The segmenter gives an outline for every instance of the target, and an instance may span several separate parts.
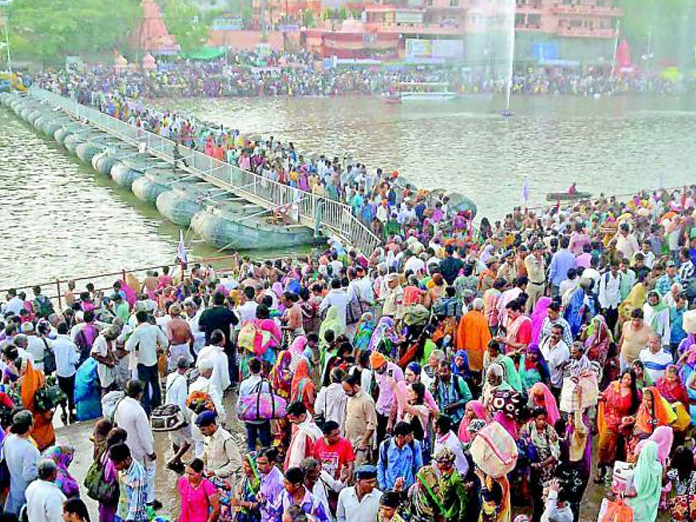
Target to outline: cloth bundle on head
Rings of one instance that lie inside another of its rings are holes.
[[[684,313],[683,318],[683,328],[686,333],[692,334],[696,334],[696,310],[691,310]]]
[[[434,460],[439,463],[447,463],[452,464],[456,459],[456,457],[452,450],[446,447],[441,447],[435,454],[433,457]]]

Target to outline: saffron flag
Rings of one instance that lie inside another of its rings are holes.
[[[187,263],[187,254],[185,246],[183,232],[180,228],[180,236],[177,251],[177,257],[176,262],[186,266]]]

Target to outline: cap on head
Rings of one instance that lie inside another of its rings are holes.
[[[211,411],[204,411],[198,415],[195,422],[198,427],[206,427],[210,426],[216,422],[216,417],[217,417],[215,413]]]
[[[377,468],[372,465],[363,465],[356,468],[355,472],[355,476],[357,480],[368,480],[377,478]]]

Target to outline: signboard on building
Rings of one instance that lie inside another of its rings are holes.
[[[406,39],[406,58],[409,59],[435,58],[440,59],[458,59],[464,56],[464,41],[459,39],[451,40]]]
[[[396,24],[423,24],[423,12],[405,11],[396,11],[395,16],[395,20]]]
[[[243,30],[243,19],[240,17],[222,17],[220,18],[215,18],[213,21],[213,30]]]

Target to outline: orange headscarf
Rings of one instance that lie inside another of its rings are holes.
[[[652,434],[655,429],[659,426],[670,426],[676,419],[676,414],[672,408],[662,396],[655,386],[643,389],[643,397],[647,393],[651,393],[653,400],[653,411],[649,411],[642,401],[636,416],[636,427],[644,433],[648,434]]]
[[[21,379],[20,393],[23,407],[33,412],[35,411],[35,407],[34,402],[36,391],[44,385],[45,381],[44,374],[40,371],[35,369],[30,361],[27,359],[22,362],[22,368],[24,372]]]
[[[303,356],[301,356],[294,373],[291,388],[291,401],[296,401],[301,400],[313,415],[314,410],[315,386],[310,376],[308,360]]]

